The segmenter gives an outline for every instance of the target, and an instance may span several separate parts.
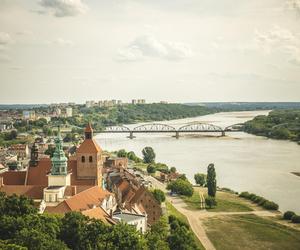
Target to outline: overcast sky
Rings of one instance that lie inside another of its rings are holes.
[[[133,98],[145,98],[148,102],[164,100],[172,102],[209,101],[300,101],[300,0],[104,0],[0,0],[0,103],[23,103],[84,102],[88,100],[115,99],[129,100]]]

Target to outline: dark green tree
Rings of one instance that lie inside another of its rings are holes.
[[[149,174],[154,173],[156,172],[156,168],[153,164],[149,164],[147,167],[147,171]]]
[[[217,203],[214,197],[210,196],[209,196],[205,198],[205,202],[208,207],[211,208],[217,205]]]
[[[122,149],[118,151],[117,154],[118,157],[127,157],[127,152],[123,149]]]
[[[165,194],[162,190],[158,189],[154,189],[152,192],[152,193],[155,198],[160,204],[165,201],[166,197],[165,198]]]
[[[142,150],[143,158],[144,162],[147,163],[154,163],[155,159],[156,156],[154,151],[152,147],[146,147]]]
[[[170,170],[171,173],[176,173],[176,171],[177,171],[175,167],[171,167]]]
[[[216,179],[216,174],[214,166],[214,164],[210,164],[208,165],[207,174],[207,182],[208,194],[209,196],[214,197],[216,196],[216,186],[217,188]]]
[[[171,192],[187,196],[189,196],[189,197],[193,195],[193,187],[191,183],[187,180],[177,179],[176,181],[172,181],[167,185],[167,189],[170,190],[171,190]]]

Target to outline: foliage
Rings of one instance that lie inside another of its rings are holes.
[[[154,151],[152,147],[145,147],[142,151],[143,157],[143,161],[146,163],[154,163],[155,161],[155,156],[156,156]]]
[[[17,170],[18,168],[18,162],[16,161],[11,161],[13,162],[8,162],[7,165],[10,171],[11,170]]]
[[[241,192],[238,196],[252,201],[253,202],[258,204],[258,205],[263,207],[268,210],[277,210],[279,209],[279,205],[272,201],[270,201],[264,198],[265,197],[258,196],[252,193],[246,192]]]
[[[300,126],[300,109],[291,109],[289,110],[276,110],[272,111],[266,116],[257,116],[252,120],[245,123],[244,129],[246,132],[271,138],[278,139],[285,139],[289,140],[300,141],[300,130],[298,129]]]
[[[194,177],[196,184],[200,185],[201,186],[205,186],[206,184],[206,178],[207,178],[206,174],[198,173],[194,175]]]
[[[291,211],[286,211],[283,215],[283,219],[287,220],[291,220],[294,215],[296,215],[295,212]]]
[[[291,219],[292,223],[298,223],[296,224],[300,223],[300,216],[296,215],[294,215]]]
[[[214,164],[209,164],[207,170],[207,181],[208,195],[214,197],[216,196],[216,174],[214,166]]]
[[[56,147],[49,145],[47,149],[45,150],[45,154],[50,156],[50,158],[52,158],[55,150],[55,148]]]
[[[165,216],[162,216],[157,222],[151,226],[151,230],[146,234],[146,237],[148,242],[148,246],[149,250],[158,250],[156,249],[168,250],[170,249],[168,244],[166,241],[167,237],[169,233],[169,228],[167,220]]]
[[[175,167],[171,167],[170,170],[171,173],[176,173],[176,171],[177,171]]]
[[[154,165],[150,164],[147,166],[147,171],[149,174],[157,172],[156,171],[156,169]]]
[[[167,189],[174,193],[176,193],[182,195],[189,196],[189,197],[193,195],[193,187],[191,183],[187,180],[178,179],[174,181],[172,181],[167,185]]]
[[[205,198],[205,202],[208,207],[211,208],[216,206],[217,205],[217,201],[216,201],[215,197],[209,196]]]
[[[126,157],[130,160],[135,161],[133,162],[138,163],[142,162],[142,159],[136,156],[136,154],[132,151],[128,152],[124,149],[120,149],[122,150],[117,151],[117,156],[120,157]]]
[[[154,197],[160,204],[165,201],[166,197],[165,198],[165,193],[159,189],[153,189],[155,190],[151,191]]]

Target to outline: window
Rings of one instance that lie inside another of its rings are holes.
[[[89,156],[89,162],[93,162],[93,157],[91,156]]]
[[[85,156],[82,156],[81,159],[82,162],[85,162]]]

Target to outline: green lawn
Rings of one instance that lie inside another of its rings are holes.
[[[241,198],[237,195],[233,193],[221,191],[218,191],[217,194],[216,198],[217,202],[217,206],[208,210],[208,211],[219,212],[238,212],[253,211],[253,210],[250,203]],[[192,197],[186,197],[184,196],[182,197],[186,203],[188,208],[192,210],[199,209],[200,209],[200,200],[199,191],[203,193],[206,197],[206,192],[207,192],[205,188],[200,188],[196,187],[195,189],[194,187],[194,192]]]
[[[166,201],[165,203],[166,205],[167,213],[168,217],[170,215],[172,215],[176,217],[182,221],[189,225],[189,223],[185,215],[181,214],[170,202]],[[199,249],[204,250],[206,250],[205,249],[197,237],[191,229],[192,234],[193,233],[195,241],[199,248]]]
[[[246,250],[250,249],[261,250],[269,249],[276,250],[293,250],[300,249],[300,231],[296,230],[274,222],[272,220],[256,216],[257,215],[230,215],[226,216],[218,216],[207,218],[203,221],[208,236],[216,248],[218,250],[234,250],[241,249]]]

